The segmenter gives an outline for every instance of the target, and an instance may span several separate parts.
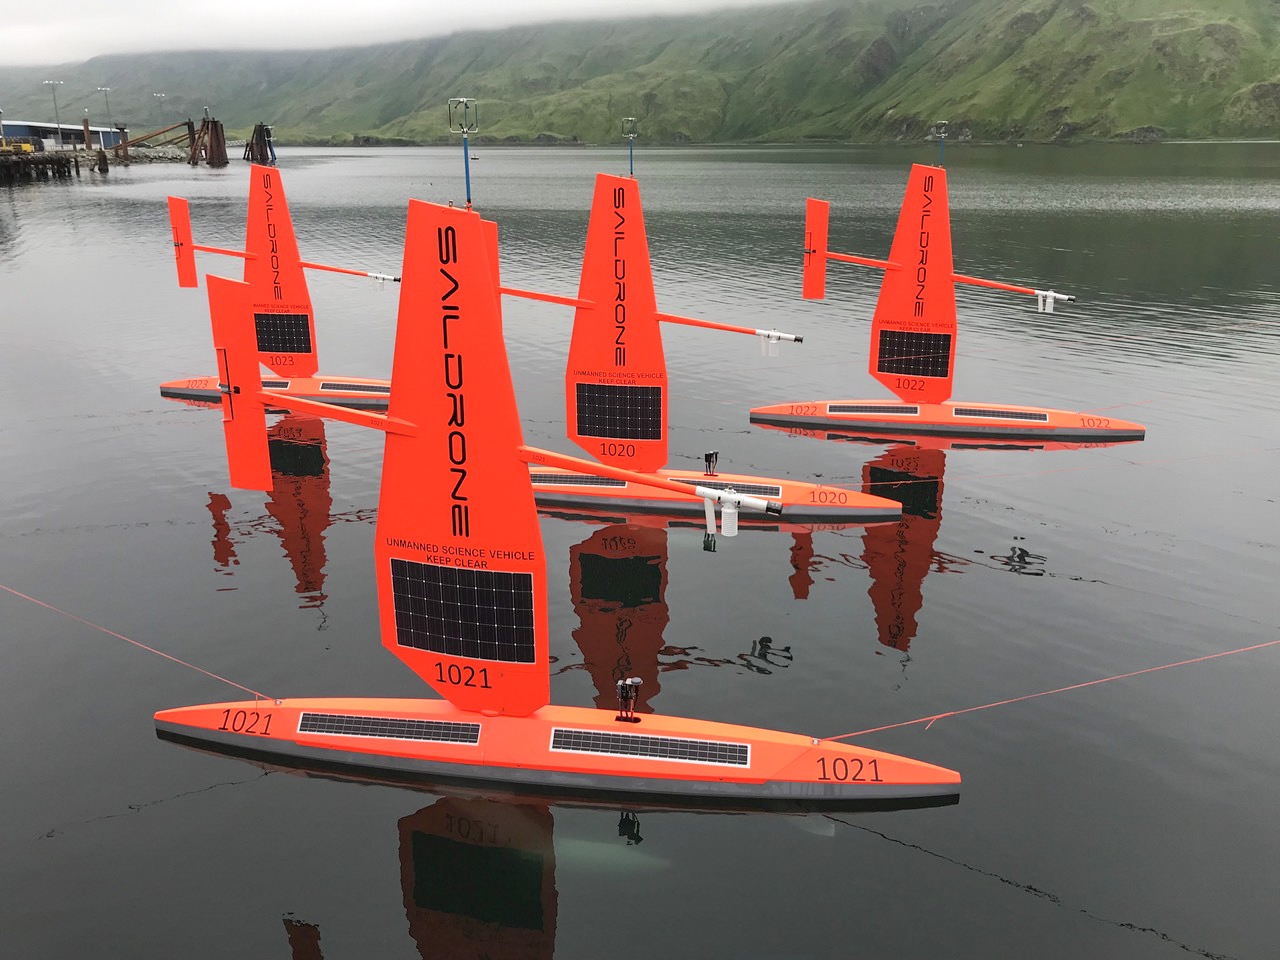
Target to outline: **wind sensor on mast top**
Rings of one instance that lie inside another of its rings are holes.
[[[634,177],[634,141],[638,133],[637,125],[639,120],[634,117],[624,117],[622,120],[622,130],[623,136],[627,139],[629,148],[629,176]]]
[[[478,107],[475,98],[451,98],[448,102],[448,122],[451,133],[461,133],[464,152],[464,165],[466,196],[466,209],[471,210],[472,202],[469,163],[470,159],[468,135],[478,131]]]
[[[931,133],[938,142],[940,151],[939,158],[939,167],[945,166],[945,142],[947,135],[949,123],[946,119],[933,122]]]

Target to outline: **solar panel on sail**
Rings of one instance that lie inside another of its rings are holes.
[[[579,435],[620,439],[647,440],[661,439],[663,433],[662,410],[662,388],[588,383],[578,382],[576,386],[576,407]]]
[[[535,663],[535,642],[532,575],[528,574],[433,565],[392,557],[391,570],[398,645],[453,656],[489,661],[524,663]]]
[[[254,313],[257,338],[257,350],[263,353],[312,353],[312,344],[310,330],[310,318],[305,314]]]
[[[951,334],[916,333],[882,328],[879,332],[879,348],[877,370],[881,373],[911,376],[944,378],[949,376]]]

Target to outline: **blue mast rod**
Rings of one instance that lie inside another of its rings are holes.
[[[462,133],[462,141],[464,153],[464,165],[466,196],[466,205],[469,210],[472,205],[471,185],[469,163],[469,142],[467,132],[464,125]]]

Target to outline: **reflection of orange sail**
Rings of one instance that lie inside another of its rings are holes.
[[[323,592],[326,559],[324,534],[332,520],[325,430],[321,419],[294,414],[289,414],[267,431],[269,456],[273,485],[268,494],[266,509],[278,526],[271,531],[279,537],[292,566],[297,580],[295,591],[306,598],[303,608],[321,606],[326,598]],[[226,494],[210,493],[208,507],[213,519],[214,532],[213,545],[215,563],[221,571],[238,562],[232,528],[227,518],[232,505]],[[250,523],[251,529],[262,525],[261,519]]]
[[[215,565],[221,570],[225,570],[234,563],[239,563],[231,535],[231,528],[226,517],[231,507],[230,499],[224,494],[210,492],[207,506],[213,518],[214,537],[212,541]]]
[[[933,547],[940,527],[945,453],[940,449],[922,449],[914,446],[896,445],[863,466],[864,487],[870,492],[903,502],[903,515],[899,524],[884,524],[868,527],[863,534],[863,559],[871,574],[872,584],[868,592],[875,607],[879,639],[882,644],[906,652],[918,629],[917,615],[922,605],[922,583],[934,563]]]
[[[323,592],[325,562],[324,533],[331,521],[332,499],[330,493],[325,428],[321,419],[290,414],[268,430],[273,483],[266,505],[268,513],[280,524],[277,532],[297,578],[296,592],[307,597],[306,606],[321,606],[326,598]]]
[[[635,710],[649,713],[648,701],[658,693],[659,656],[664,647],[663,633],[670,619],[664,598],[667,581],[667,531],[661,527],[617,524],[598,529],[586,540],[571,547],[569,575],[573,606],[581,622],[572,635],[583,654],[585,668],[590,672],[597,691],[595,705],[605,710],[616,704],[616,682],[632,676],[642,678]]]
[[[638,183],[633,179],[600,174],[596,179],[578,297],[594,306],[577,308],[571,341],[566,379],[567,424],[570,438],[593,457],[603,462],[643,472],[654,472],[667,464],[667,376]]]
[[[814,551],[812,531],[794,531],[792,535],[791,562],[793,572],[789,579],[793,594],[793,598],[799,600],[808,599],[810,590],[813,584],[812,572],[814,568]]]
[[[951,397],[957,323],[946,179],[942,170],[913,164],[890,253],[890,266],[885,273],[873,318],[869,373],[906,402],[940,403]]]
[[[547,805],[445,797],[399,822],[401,880],[409,931],[423,958],[448,958],[452,960],[536,960],[554,955],[557,911],[552,813]]]
[[[314,314],[279,171],[272,167],[253,165],[251,171],[246,240],[244,279],[252,287],[252,302],[260,361],[280,377],[312,377],[318,368],[315,346]]]

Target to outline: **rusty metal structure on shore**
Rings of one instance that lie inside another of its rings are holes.
[[[145,145],[155,147],[170,146],[184,148],[188,151],[188,162],[194,166],[202,161],[212,167],[222,167],[228,164],[225,133],[221,122],[209,116],[207,111],[198,128],[193,121],[189,119],[125,140],[113,148],[116,159],[128,164],[130,148]]]
[[[255,125],[253,132],[245,143],[243,159],[259,165],[268,165],[273,166],[277,163],[273,144],[274,138],[271,126],[260,122]]]

